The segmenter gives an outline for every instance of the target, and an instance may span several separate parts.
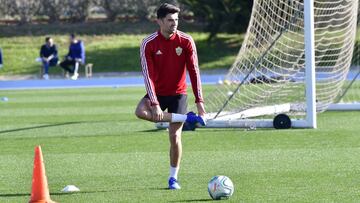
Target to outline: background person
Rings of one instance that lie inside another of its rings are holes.
[[[0,47],[0,68],[4,67],[3,66],[2,52],[2,50]]]
[[[45,44],[41,46],[40,53],[41,60],[43,65],[44,75],[43,73],[43,78],[47,80],[48,78],[49,80],[49,67],[52,66],[56,66],[58,62],[58,53],[56,45],[54,43],[52,38],[50,37],[46,37],[45,40]]]
[[[75,34],[71,34],[70,37],[70,42],[69,51],[65,58],[65,60],[60,63],[60,65],[63,69],[69,73],[73,74],[74,75],[70,78],[74,80],[75,80],[79,77],[78,70],[80,64],[85,64],[85,50],[84,43],[76,38]]]
[[[141,64],[147,93],[145,97],[140,100],[135,112],[138,117],[145,120],[156,122],[161,121],[170,122],[169,129],[170,151],[170,174],[168,182],[169,189],[179,189],[181,188],[178,182],[178,174],[182,153],[182,147],[181,138],[183,122],[206,124],[202,118],[205,114],[197,55],[195,44],[191,36],[182,32],[177,30],[178,22],[178,16],[180,9],[173,5],[165,3],[160,6],[157,11],[157,22],[160,27],[160,30],[152,34],[143,40],[140,49]],[[188,71],[190,76],[193,92],[195,96],[199,117],[191,112],[186,115],[187,109],[187,99],[186,70]],[[168,112],[162,112],[167,109]]]

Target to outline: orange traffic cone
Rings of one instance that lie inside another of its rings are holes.
[[[34,165],[33,172],[32,186],[31,197],[29,203],[54,203],[50,198],[49,190],[48,187],[47,178],[45,174],[45,169],[41,148],[40,146],[36,146],[35,149]]]

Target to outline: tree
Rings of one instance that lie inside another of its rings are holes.
[[[101,7],[104,9],[107,20],[111,22],[116,21],[117,17],[121,14],[125,14],[128,12],[129,8],[131,5],[131,0],[96,0],[96,5]]]
[[[177,0],[96,0],[97,4],[103,8],[104,8],[107,18],[110,21],[115,21],[118,16],[119,15],[123,14],[124,15],[134,15],[140,20],[146,20],[144,21],[151,19],[155,17],[155,12],[158,6],[162,3],[166,2],[174,4],[177,4]]]
[[[115,21],[122,10],[124,10],[125,5],[124,4],[126,0],[103,0],[103,7],[105,10],[106,15],[108,20],[111,21]]]
[[[90,7],[92,6],[93,2],[93,0],[75,0],[77,1],[71,0],[63,0],[64,3],[68,6],[65,12],[65,14],[68,18],[69,16],[70,21],[75,22],[82,22],[86,21],[89,15]]]
[[[137,17],[141,20],[147,20],[151,18],[154,14],[157,7],[160,3],[160,0],[133,0],[134,4],[132,12],[136,14]]]
[[[40,5],[40,0],[3,0],[2,5],[3,9],[4,8],[8,10],[5,10],[6,14],[13,16],[19,15],[20,19],[20,24],[27,24],[31,22],[34,15],[39,11]]]
[[[2,17],[8,14],[7,13],[6,11],[9,10],[5,7],[7,6],[5,2],[5,0],[0,0],[0,16]]]
[[[64,15],[65,12],[67,8],[67,2],[63,0],[42,0],[41,11],[39,12],[43,15],[47,16],[49,19],[49,23],[55,23],[59,21],[60,21],[61,16]]]
[[[204,0],[178,0],[182,3],[189,7],[190,10],[194,12],[194,17],[198,20],[203,21],[207,24],[206,29],[210,34],[208,40],[211,41],[215,38],[218,32],[240,32],[245,30],[249,21],[251,13],[252,1],[228,0],[210,0],[212,1]]]

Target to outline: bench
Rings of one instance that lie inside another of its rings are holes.
[[[92,72],[93,64],[91,63],[87,63],[89,64],[85,64],[85,74],[86,78],[91,78],[92,76]],[[78,62],[76,62],[75,67],[75,72],[79,73],[79,71],[78,70],[81,64]]]
[[[83,67],[85,67],[84,71],[85,75],[86,78],[90,78],[92,77],[93,69],[93,63],[88,63]],[[40,71],[40,77],[42,77],[44,73],[43,67],[41,64]],[[62,72],[65,77],[66,73],[65,72],[62,68]],[[57,65],[56,65],[57,67],[60,63],[60,60]],[[39,62],[39,59],[37,59],[35,60]],[[40,61],[41,63],[41,58]]]
[[[85,65],[85,75],[87,78],[91,78],[92,77],[92,73],[93,65],[92,63],[89,63]]]

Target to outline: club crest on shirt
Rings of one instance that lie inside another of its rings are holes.
[[[177,55],[180,56],[182,54],[182,50],[184,50],[180,47],[177,47],[175,50]]]

